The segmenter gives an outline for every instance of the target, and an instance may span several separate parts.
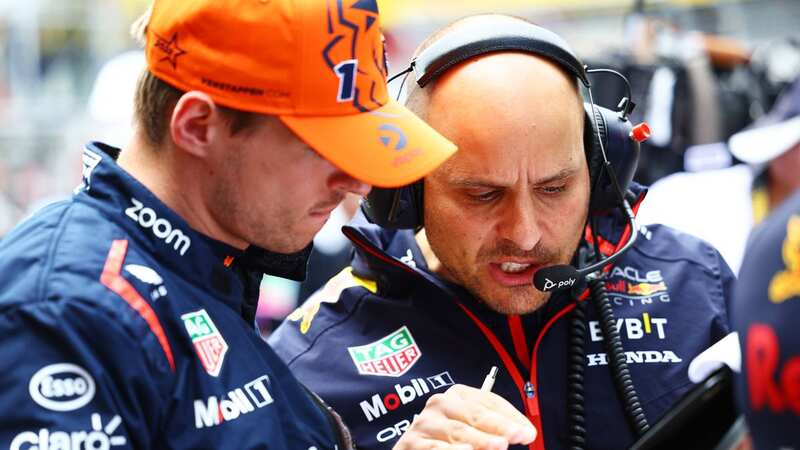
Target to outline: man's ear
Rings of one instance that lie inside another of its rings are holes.
[[[191,91],[182,95],[174,107],[170,122],[170,133],[173,141],[176,146],[193,155],[202,158],[208,155],[209,150],[214,142],[227,127],[220,110],[208,94],[197,91]]]

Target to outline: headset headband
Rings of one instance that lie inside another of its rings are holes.
[[[509,51],[518,50],[540,55],[551,59],[570,72],[586,86],[590,86],[585,67],[578,59],[565,41],[558,35],[546,29],[525,22],[514,20],[506,20],[501,31],[487,26],[485,22],[479,21],[468,22],[460,25],[458,33],[448,33],[418,55],[411,63],[418,86],[423,87],[453,66],[476,56],[494,51]]]
[[[625,215],[625,194],[635,172],[639,156],[639,142],[645,138],[636,137],[648,132],[633,133],[628,116],[634,105],[630,100],[630,88],[624,76],[610,69],[587,69],[580,61],[562,38],[550,31],[520,19],[496,15],[487,15],[459,24],[457,29],[445,34],[418,55],[406,69],[391,77],[390,81],[403,76],[400,91],[409,75],[413,70],[418,86],[423,87],[460,63],[487,53],[505,51],[520,51],[544,58],[559,66],[566,74],[579,80],[587,89],[589,103],[585,103],[587,131],[584,135],[587,160],[589,166],[591,187],[590,212],[601,214],[615,208],[621,208]],[[388,189],[373,188],[361,206],[367,218],[372,222],[391,229],[417,229],[423,226],[423,180],[404,187]],[[594,72],[608,72],[621,78],[625,82],[627,95],[620,103],[618,112],[594,105],[588,74]]]

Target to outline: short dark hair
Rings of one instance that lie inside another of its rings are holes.
[[[162,144],[167,134],[172,111],[184,92],[159,79],[145,68],[140,76],[137,84],[134,102],[135,118],[141,127],[150,146],[156,148]],[[260,114],[232,109],[217,105],[218,109],[228,124],[231,134],[236,134],[247,130],[259,120]],[[147,11],[132,24],[130,31],[135,40],[141,45],[145,46],[147,28],[153,9],[152,3]]]
[[[135,117],[141,127],[150,146],[156,148],[162,144],[167,135],[172,111],[184,92],[157,78],[146,68],[139,77],[134,101]],[[226,120],[232,135],[245,131],[254,125],[259,119],[260,114],[233,109],[217,105],[218,109]]]

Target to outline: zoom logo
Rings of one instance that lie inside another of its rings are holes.
[[[145,229],[150,229],[156,237],[163,240],[168,244],[173,244],[173,248],[183,256],[191,245],[191,239],[184,234],[180,229],[174,228],[170,222],[162,218],[158,218],[155,211],[148,207],[144,207],[143,203],[134,198],[130,198],[133,205],[125,210],[126,215]]]

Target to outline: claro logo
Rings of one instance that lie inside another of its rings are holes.
[[[162,218],[158,218],[154,210],[148,207],[144,207],[143,203],[134,198],[130,198],[133,205],[125,210],[125,214],[145,229],[151,229],[154,235],[168,244],[172,244],[174,249],[182,255],[185,255],[191,245],[191,239],[184,234],[181,230],[173,227],[170,222]]]
[[[92,413],[91,418],[91,429],[82,429],[69,431],[55,430],[44,428],[36,430],[23,431],[15,436],[11,442],[8,450],[110,450],[114,447],[130,448],[127,444],[127,439],[123,433],[124,426],[119,435],[115,434],[122,422],[120,415],[115,415],[104,425],[100,413]]]
[[[95,383],[90,374],[81,367],[70,363],[59,363],[46,366],[35,373],[29,383],[29,392],[33,400],[42,407],[55,411],[71,411],[76,410],[86,405],[93,399],[95,392]]]

